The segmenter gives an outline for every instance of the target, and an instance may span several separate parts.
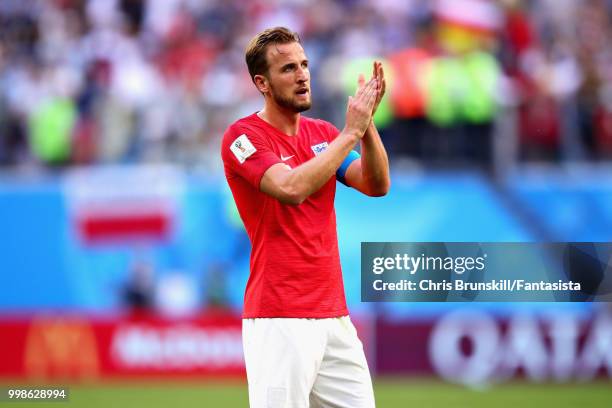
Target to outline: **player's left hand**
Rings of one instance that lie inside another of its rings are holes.
[[[381,62],[375,60],[373,64],[373,69],[372,78],[376,78],[378,85],[378,93],[376,99],[373,110],[372,115],[373,117],[385,93],[386,87],[386,82],[384,76],[384,70]],[[365,77],[361,74],[358,80],[359,88],[362,88],[365,84]]]

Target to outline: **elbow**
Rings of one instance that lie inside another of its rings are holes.
[[[387,195],[388,191],[388,190],[381,189],[379,190],[375,190],[371,191],[368,195],[371,197],[383,197]]]
[[[371,188],[368,192],[368,196],[373,197],[382,197],[387,195],[390,189],[390,179],[389,181],[388,179],[383,182],[382,182]]]
[[[310,185],[302,179],[299,174],[296,175],[295,171],[291,170],[286,166],[275,165],[266,171],[260,182],[259,190],[284,205],[298,205],[304,202],[310,193],[309,191]]]
[[[301,204],[306,200],[303,197],[295,195],[291,195],[289,196],[285,196],[280,199],[281,203],[288,205],[296,206]]]
[[[277,199],[283,204],[295,206],[302,204],[306,200],[306,195],[296,189],[292,188],[284,188],[282,194]]]

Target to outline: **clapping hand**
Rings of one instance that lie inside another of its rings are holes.
[[[384,77],[384,70],[381,62],[378,61],[374,61],[373,66],[372,79],[376,79],[378,84],[377,91],[377,96],[374,105],[372,115],[373,117],[385,93],[386,89],[386,81]],[[358,80],[359,89],[363,88],[366,85],[365,78],[361,73]]]

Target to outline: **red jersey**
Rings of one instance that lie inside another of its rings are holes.
[[[225,132],[221,146],[226,177],[252,245],[249,280],[246,287],[243,318],[293,317],[298,318],[325,318],[343,316],[348,314],[345,298],[339,257],[334,204],[336,181],[335,175],[316,192],[299,205],[287,205],[260,191],[260,182],[266,170],[274,164],[284,163],[293,168],[311,159],[324,150],[340,132],[330,123],[301,116],[297,136],[286,135],[257,116],[253,114],[236,122]]]

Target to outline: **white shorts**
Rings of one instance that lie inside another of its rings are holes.
[[[371,408],[375,407],[371,378],[364,353],[363,346],[349,317],[318,319],[288,318],[268,318],[244,319],[242,324],[243,344],[247,372],[250,408],[287,408],[330,407]]]

